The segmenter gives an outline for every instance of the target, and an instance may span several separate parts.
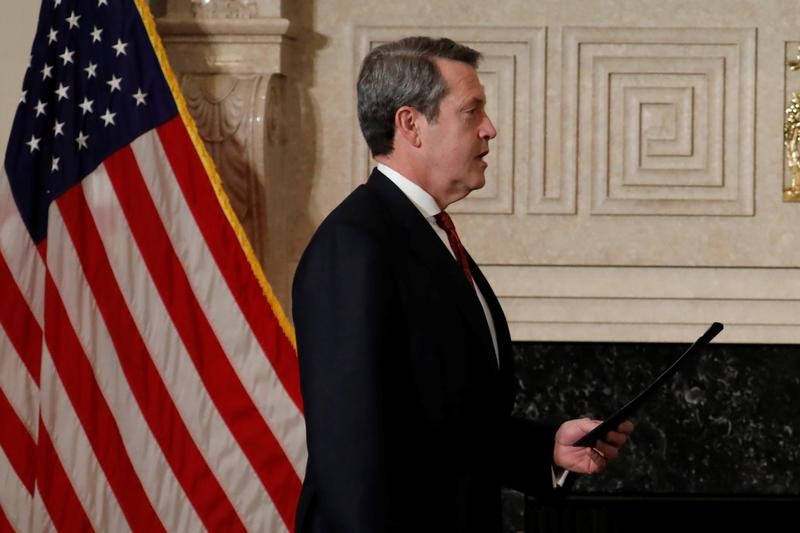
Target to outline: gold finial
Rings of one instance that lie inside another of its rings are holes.
[[[794,92],[790,102],[785,112],[786,114],[784,128],[784,143],[787,162],[792,175],[792,182],[790,188],[784,190],[784,200],[789,201],[800,201],[800,93]]]
[[[785,153],[788,166],[792,176],[791,186],[784,190],[783,196],[785,201],[800,202],[800,93],[793,92],[788,106],[785,111],[784,138]],[[787,60],[787,67],[792,71],[800,70],[800,46],[798,46],[798,56],[793,60]]]
[[[795,60],[789,60],[787,64],[788,64],[789,69],[793,71],[798,70],[800,70],[800,46],[798,46],[798,54]]]

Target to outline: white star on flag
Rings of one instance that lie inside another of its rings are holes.
[[[140,87],[137,92],[138,93],[136,93],[132,95],[136,102],[137,107],[140,105],[146,105],[146,100],[147,93],[143,93]]]
[[[121,41],[121,39],[118,39],[116,44],[111,47],[116,51],[116,56],[123,55],[127,55],[126,52],[127,43]]]
[[[109,109],[107,109],[105,113],[100,117],[104,122],[104,126],[106,127],[110,124],[111,125],[115,125],[114,118],[116,114],[117,113],[111,113]]]
[[[67,18],[66,21],[69,25],[70,29],[79,27],[78,20],[82,17],[79,15],[76,16],[74,11],[72,11],[70,17]]]
[[[59,170],[59,164],[60,158],[54,156],[52,159],[51,166],[51,172],[55,172],[55,171]]]
[[[57,30],[56,30],[52,28],[51,29],[48,35],[48,44],[52,44],[53,42],[57,42]]]
[[[56,119],[53,129],[54,133],[54,137],[58,137],[59,135],[63,135],[63,128],[65,123],[64,122],[60,122]]]
[[[41,140],[41,138],[38,138],[34,136],[36,135],[32,135],[30,140],[26,143],[30,148],[30,153],[32,153],[37,150],[39,150],[39,143]]]
[[[82,109],[84,115],[87,113],[92,113],[92,106],[94,101],[84,97],[84,98],[83,102],[78,106]]]
[[[105,5],[107,6],[107,0],[98,0],[98,7]]]
[[[73,61],[74,51],[68,50],[70,49],[66,46],[64,52],[58,57],[62,58],[65,67],[68,63],[73,63]]]
[[[42,76],[43,74],[42,81],[43,81],[48,78],[52,78],[52,71],[53,67],[46,64],[45,64],[42,70],[41,69]]]
[[[19,103],[26,103],[27,90],[22,90],[19,101]]]
[[[122,80],[122,78],[118,78],[114,75],[112,75],[112,78],[106,83],[110,86],[110,90],[112,94],[115,90],[119,90],[121,89],[120,84]]]
[[[87,148],[87,144],[86,141],[88,140],[89,136],[84,134],[82,131],[80,131],[78,137],[75,139],[78,144],[78,150],[85,149]]]
[[[64,86],[63,84],[59,83],[59,87],[56,91],[57,96],[58,94],[58,101],[61,101],[63,99],[68,99],[67,90],[68,92],[69,86]]]
[[[86,68],[82,69],[87,72],[87,78],[90,79],[96,76],[96,74],[97,64],[95,64],[90,61],[88,66]]]
[[[36,113],[36,117],[37,117],[41,115],[46,114],[45,109],[47,103],[40,100],[38,100],[36,107],[35,105]]]
[[[91,33],[92,38],[92,42],[100,42],[101,40],[101,36],[103,29],[95,27],[94,25],[93,30]]]

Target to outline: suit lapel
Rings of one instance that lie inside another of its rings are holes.
[[[433,229],[430,224],[408,198],[392,182],[376,169],[371,175],[366,185],[372,191],[382,198],[391,216],[402,228],[402,234],[397,236],[398,240],[402,239],[407,247],[411,249],[430,270],[438,281],[438,285],[445,293],[447,298],[453,301],[471,328],[480,339],[486,353],[490,355],[494,366],[496,366],[493,346],[485,315],[475,292],[459,266]],[[470,262],[473,273],[479,271],[470,257]],[[480,274],[481,283],[488,288],[486,281]],[[487,294],[483,286],[479,285],[483,295]]]
[[[498,352],[498,357],[501,368],[510,368],[512,354],[510,333],[508,329],[506,318],[498,299],[482,272],[468,253],[468,259],[472,273],[476,283],[488,306],[495,328],[495,334],[497,338]]]

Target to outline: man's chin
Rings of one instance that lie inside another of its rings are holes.
[[[481,174],[473,179],[461,181],[458,187],[450,189],[451,195],[447,204],[451,204],[461,200],[469,195],[473,191],[483,188],[486,181],[484,175]]]
[[[485,186],[486,182],[485,174],[482,171],[479,176],[475,177],[477,178],[471,182],[470,190],[472,191],[481,189]]]

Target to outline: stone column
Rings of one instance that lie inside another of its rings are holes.
[[[268,242],[272,231],[268,231],[269,211],[278,199],[277,194],[271,194],[277,180],[283,173],[283,154],[286,141],[281,113],[285,90],[285,51],[289,38],[289,20],[281,17],[281,0],[167,0],[164,15],[156,21],[172,66],[178,78],[189,109],[197,124],[200,133],[220,173],[224,187],[261,263],[266,267]]]

